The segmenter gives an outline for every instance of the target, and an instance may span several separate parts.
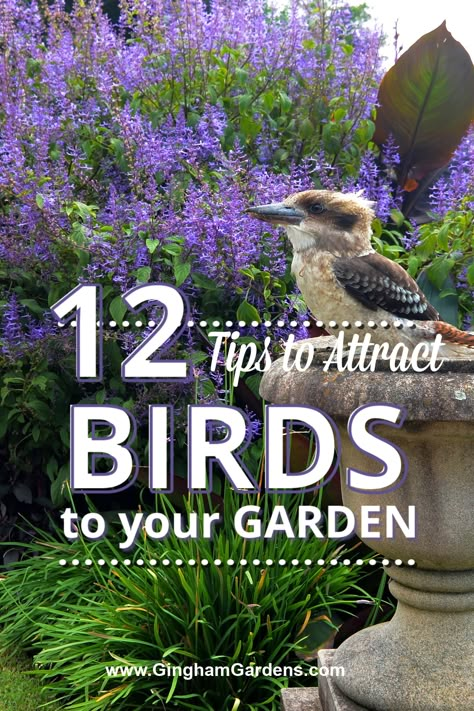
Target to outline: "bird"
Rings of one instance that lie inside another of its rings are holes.
[[[270,224],[284,226],[293,249],[292,271],[307,306],[315,318],[324,322],[324,328],[331,334],[338,335],[342,325],[370,327],[372,343],[387,343],[393,347],[401,342],[411,351],[422,341],[430,348],[442,339],[441,355],[450,358],[474,358],[474,335],[463,331],[441,320],[438,312],[429,302],[416,282],[401,265],[376,252],[371,243],[374,203],[358,193],[344,193],[326,190],[305,190],[291,195],[281,202],[247,207],[247,213]]]

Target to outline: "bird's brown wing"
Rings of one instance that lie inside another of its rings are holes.
[[[415,320],[439,320],[439,315],[433,306],[429,303],[421,290],[409,274],[398,264],[376,253],[372,253],[364,256],[336,259],[333,264],[334,275],[341,286],[345,288],[350,295],[372,310],[381,308],[399,317]]]

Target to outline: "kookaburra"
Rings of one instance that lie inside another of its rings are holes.
[[[377,253],[371,245],[371,224],[374,217],[372,203],[358,195],[320,190],[309,190],[292,195],[280,203],[249,207],[248,212],[258,219],[285,227],[294,252],[292,270],[307,305],[316,318],[323,321],[328,332],[337,334],[346,321],[353,326],[358,322],[370,329],[373,343],[387,342],[393,346],[401,342],[411,349],[421,341],[432,343],[438,333],[443,341],[441,355],[447,357],[474,357],[474,335],[459,330],[444,322],[413,279],[400,265]]]

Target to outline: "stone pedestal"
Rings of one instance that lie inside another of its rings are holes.
[[[291,688],[282,690],[281,695],[281,711],[322,711],[322,708],[317,688]]]
[[[363,707],[348,699],[339,689],[336,682],[336,677],[328,676],[320,676],[318,679],[318,697],[322,711],[367,711],[367,707]],[[318,655],[318,664],[320,668],[323,667],[330,668],[334,666],[334,660],[335,650],[321,650]]]
[[[474,701],[474,360],[446,362],[440,371],[394,373],[386,370],[364,373],[322,369],[321,363],[312,365],[306,372],[285,371],[281,359],[263,377],[260,392],[267,401],[278,404],[294,404],[318,407],[334,419],[340,431],[342,444],[341,465],[343,502],[355,513],[360,536],[358,513],[364,505],[396,506],[403,515],[413,504],[416,509],[416,539],[408,539],[397,528],[394,538],[365,539],[366,544],[390,560],[415,560],[416,566],[389,566],[390,589],[399,602],[394,618],[389,622],[362,631],[345,641],[335,653],[332,664],[345,668],[345,676],[331,680],[348,700],[372,711],[473,711]],[[347,466],[374,475],[380,473],[381,463],[359,452],[350,440],[346,430],[348,417],[357,407],[370,403],[392,403],[406,408],[406,418],[402,428],[376,425],[374,433],[397,445],[406,455],[409,467],[405,482],[393,491],[360,492],[349,489],[345,482]]]

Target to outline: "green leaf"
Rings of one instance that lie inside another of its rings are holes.
[[[183,263],[179,262],[174,264],[174,273],[176,281],[176,286],[180,287],[189,275],[191,270],[191,264],[188,262]]]
[[[441,299],[441,293],[446,290],[455,286],[451,275],[448,276],[441,288],[437,288],[432,282],[428,276],[427,270],[423,270],[417,280],[418,284],[424,293],[427,299],[440,314],[442,320],[455,326],[458,326],[458,296],[445,296]]]
[[[246,116],[242,116],[240,122],[240,128],[242,132],[246,138],[254,138],[260,133],[261,129],[261,123],[250,117]]]
[[[49,405],[41,400],[36,399],[32,399],[27,401],[27,405],[30,410],[34,413],[37,418],[45,422],[50,422],[51,418],[51,409]]]
[[[291,109],[292,103],[292,102],[289,96],[283,91],[279,91],[278,94],[279,94],[280,102],[280,106],[282,113],[286,113]]]
[[[263,105],[266,111],[269,112],[273,109],[275,102],[275,94],[271,91],[267,91],[262,95],[262,99]]]
[[[44,197],[42,194],[38,193],[35,198],[37,206],[42,210],[44,206]]]
[[[245,383],[256,397],[260,397],[259,393],[259,389],[262,378],[263,377],[261,373],[255,373],[245,378]]]
[[[280,163],[284,163],[288,159],[289,155],[288,151],[280,148],[274,152],[273,158],[274,162]]]
[[[453,296],[457,297],[458,294],[455,288],[450,287],[440,292],[440,298],[442,299],[446,297],[447,296]]]
[[[215,392],[215,387],[213,382],[209,379],[199,378],[199,385],[201,389],[202,395],[204,397],[212,396]]]
[[[32,379],[31,384],[37,386],[43,393],[46,389],[48,385],[48,378],[43,375],[37,375]]]
[[[248,324],[253,321],[256,321],[260,323],[261,319],[259,314],[256,308],[247,301],[243,301],[240,305],[237,310],[237,319],[244,321]]]
[[[423,258],[427,258],[431,256],[436,250],[437,246],[437,235],[436,230],[430,229],[423,235],[422,239],[421,244],[416,247],[416,251],[419,256]]]
[[[399,184],[408,187],[408,179],[418,181],[429,173],[447,164],[474,117],[474,67],[469,55],[462,45],[453,38],[444,21],[437,29],[423,36],[401,56],[394,66],[386,73],[379,87],[375,137],[374,142],[381,146],[391,134],[400,150],[401,162],[398,169]]]
[[[216,289],[216,285],[214,281],[205,275],[193,271],[192,278],[193,282],[199,287],[204,289],[211,290]]]
[[[95,396],[95,400],[97,404],[101,405],[104,404],[106,397],[106,392],[104,389],[100,389],[102,390],[97,391]]]
[[[147,266],[144,266],[137,269],[136,273],[137,281],[141,283],[146,283],[149,281],[151,274],[151,267]]]
[[[20,304],[27,307],[30,311],[39,315],[43,315],[45,311],[45,309],[38,304],[34,299],[21,299]]]
[[[99,206],[93,205],[88,205],[80,201],[74,201],[73,206],[83,221],[86,221],[89,217],[94,217],[97,210]]]
[[[249,75],[248,71],[245,70],[241,68],[237,68],[235,71],[235,75],[240,84],[244,84],[248,81]]]
[[[187,122],[189,126],[194,127],[198,125],[201,117],[200,116],[197,112],[189,112],[187,116]]]
[[[109,365],[114,371],[119,373],[122,361],[122,353],[118,344],[115,340],[105,340],[104,345],[104,354],[108,360]],[[115,386],[114,389],[118,389]]]
[[[428,267],[427,272],[430,281],[439,289],[443,288],[447,278],[456,262],[453,258],[441,257],[435,259],[432,264]]]
[[[301,137],[305,139],[310,137],[314,135],[315,131],[312,123],[309,118],[305,118],[301,123],[299,132]]]
[[[474,286],[474,262],[468,267],[467,272],[467,279],[470,286]]]
[[[410,276],[415,277],[421,264],[421,260],[417,257],[414,255],[410,255],[408,259],[408,272]]]
[[[403,224],[405,220],[405,218],[403,214],[400,210],[394,208],[390,211],[390,215],[393,222],[397,227],[401,227]]]
[[[158,246],[160,242],[158,239],[146,239],[146,246],[150,254],[153,254]]]
[[[13,486],[13,492],[17,500],[20,502],[31,504],[32,502],[32,493],[30,488],[26,484],[18,482]]]
[[[69,464],[64,464],[60,469],[57,476],[53,482],[51,488],[51,499],[55,507],[59,507],[64,501],[66,497],[67,488],[67,483],[69,479]]]
[[[253,280],[254,280],[257,275],[258,275],[259,271],[256,267],[252,266],[248,266],[250,267],[240,268],[240,273],[244,275]]]
[[[191,354],[191,360],[194,365],[197,365],[207,360],[209,356],[208,355],[208,354],[202,351],[193,351]]]
[[[449,234],[450,226],[447,222],[439,230],[437,239],[439,248],[447,252],[449,245]]]
[[[333,644],[338,628],[326,615],[320,615],[315,619],[310,621],[304,630],[301,636],[301,640],[300,651],[297,652],[297,656],[301,659],[308,660],[312,660],[317,658],[317,654],[320,649],[331,648]]]
[[[58,463],[55,457],[53,455],[48,461],[46,467],[46,472],[50,480],[52,481],[55,477],[57,473],[58,469]]]
[[[243,94],[238,97],[239,105],[239,111],[241,114],[245,113],[251,104],[253,99],[252,95],[248,94]]]
[[[171,255],[174,256],[180,255],[182,251],[182,246],[176,243],[171,243],[164,245],[162,249],[166,253]]]
[[[342,108],[339,108],[334,111],[333,118],[334,122],[339,123],[343,120],[347,113],[346,109],[341,107]]]
[[[121,324],[124,316],[127,311],[127,307],[123,301],[121,296],[116,296],[112,301],[109,307],[109,311],[112,318],[116,323]]]

